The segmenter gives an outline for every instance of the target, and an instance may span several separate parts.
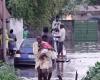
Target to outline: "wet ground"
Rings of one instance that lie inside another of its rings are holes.
[[[61,75],[62,73],[63,80],[74,80],[75,78],[75,70],[70,64],[69,66],[70,62],[63,62],[65,63],[61,62],[56,64],[58,65],[59,63],[59,67],[60,69],[59,70]],[[32,80],[36,80],[37,76],[37,71],[33,68],[35,67],[29,66],[31,67],[27,66],[26,67],[24,66],[22,67],[16,67],[18,77],[19,76],[20,77],[27,78],[31,78]],[[58,78],[57,77],[58,69],[57,68],[53,71],[52,78],[52,79],[57,80]]]
[[[90,68],[88,67],[94,66],[94,64],[98,61],[100,61],[100,57],[99,59],[100,54],[100,50],[99,48],[100,46],[95,44],[96,43],[84,43],[76,45],[75,44],[74,50],[75,48],[74,52],[75,51],[74,53],[68,52],[67,52],[66,56],[67,58],[65,59],[71,59],[71,60],[70,62],[66,62],[62,63],[63,62],[58,63],[61,65],[59,65],[61,74],[62,74],[63,80],[75,80],[76,70],[78,73],[78,80],[81,80],[84,75],[85,77],[87,70]],[[34,66],[19,66],[21,67],[16,67],[16,71],[17,71],[16,73],[17,75],[25,80],[37,80],[37,72],[34,68]],[[50,80],[58,80],[57,75],[57,70],[58,72],[57,67],[53,72],[52,79]]]
[[[83,76],[84,77],[85,76],[87,71],[88,71],[89,67],[94,66],[97,61],[100,61],[100,56],[99,58],[100,54],[100,53],[82,53],[84,54],[76,53],[72,54],[68,53],[67,55],[68,59],[71,59],[71,61],[69,62],[60,63],[60,68],[61,66],[60,70],[63,74],[63,80],[75,80],[75,74],[77,69],[78,76],[78,80],[81,80]],[[31,67],[27,66],[26,67],[24,66],[19,66],[21,67],[16,67],[16,72],[17,70],[16,74],[20,77],[25,79],[22,80],[37,80],[37,73],[33,66],[29,66]],[[50,80],[58,80],[57,75],[57,69],[54,70],[56,71],[53,71],[52,79]]]
[[[98,60],[100,63],[100,53],[83,53],[85,54],[75,53],[77,54],[69,55],[69,57],[71,57],[73,61],[72,60],[72,65],[74,65],[74,68],[77,70],[78,74],[78,80],[81,80],[83,76],[84,77],[86,74],[86,73],[89,69],[89,67],[93,67]]]
[[[86,74],[86,73],[89,69],[89,67],[94,66],[97,61],[100,61],[100,56],[99,58],[100,54],[98,53],[85,53],[83,54],[77,53],[73,54],[68,54],[68,58],[72,60],[69,62],[62,63],[60,64],[61,70],[61,71],[63,74],[63,80],[75,80],[76,71],[77,69],[78,76],[78,80],[81,80],[83,76],[84,77]],[[25,79],[23,80],[37,80],[37,73],[35,69],[33,68],[35,67],[23,67],[21,68],[17,68],[18,74],[18,76],[22,77],[23,78]],[[51,80],[58,80],[57,75],[57,71],[56,69],[53,73],[52,78]]]
[[[100,44],[99,44],[95,42],[79,42],[75,44],[73,48],[68,47],[69,46],[71,45],[69,44],[67,44],[67,51],[69,53],[91,53],[100,52]]]

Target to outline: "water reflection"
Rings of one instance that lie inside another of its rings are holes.
[[[63,77],[64,67],[64,62],[57,62],[57,74],[58,78],[61,78]],[[59,79],[61,80],[63,79]]]

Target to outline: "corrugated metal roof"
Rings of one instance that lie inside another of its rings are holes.
[[[74,11],[81,12],[81,11],[84,12],[85,11],[89,12],[93,12],[97,11],[95,12],[100,11],[100,5],[90,6],[77,5],[74,9],[76,10]],[[67,7],[66,7],[61,10],[65,11],[64,10],[66,11]]]
[[[77,6],[76,9],[78,11],[87,11],[91,12],[96,11],[100,11],[100,6],[96,5],[98,6],[86,6],[88,7],[81,6]]]

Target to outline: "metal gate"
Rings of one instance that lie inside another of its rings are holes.
[[[98,27],[97,21],[75,21],[74,26],[74,38],[75,42],[96,42],[97,40],[97,25]]]
[[[89,21],[75,21],[74,24],[74,35],[73,33],[74,37],[75,49],[76,51],[85,52],[90,52],[88,51],[92,52],[96,51],[96,45],[98,38],[98,34],[97,33],[98,29],[98,25],[97,21],[91,21],[93,20]]]

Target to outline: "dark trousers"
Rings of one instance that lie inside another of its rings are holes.
[[[58,54],[62,53],[63,51],[63,42],[59,42],[58,49]]]
[[[56,41],[57,52],[59,53],[59,43],[60,42]]]
[[[56,46],[58,54],[58,56],[61,52],[62,54],[63,48],[63,42],[56,41]]]
[[[38,69],[38,80],[50,80],[52,75],[52,72],[49,73],[47,70],[43,71],[43,70],[38,68],[37,71]]]
[[[9,55],[12,57],[14,57],[16,51],[11,49],[9,49]]]

